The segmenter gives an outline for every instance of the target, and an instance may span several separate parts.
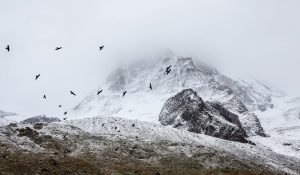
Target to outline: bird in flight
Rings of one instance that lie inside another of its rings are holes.
[[[101,90],[97,92],[97,96],[98,95],[104,90]]]
[[[57,106],[60,108],[63,106],[61,105]]]
[[[150,82],[149,88],[152,90],[152,84]]]
[[[5,48],[9,53],[10,49],[10,46],[8,44],[7,47]]]
[[[124,91],[123,94],[123,98],[127,92],[128,91]]]
[[[46,95],[43,95],[43,98],[46,99]]]
[[[56,47],[57,48],[54,50],[59,50],[63,48],[61,47]]]
[[[67,112],[64,112],[64,115],[67,115]]]
[[[36,74],[35,80],[37,80],[40,76],[40,74],[38,74],[37,76]]]
[[[170,72],[171,70],[171,69],[167,70],[166,71],[167,76]]]
[[[104,48],[104,45],[103,45],[98,48],[101,50]]]
[[[76,95],[73,91],[70,91],[71,95],[77,96]]]
[[[167,67],[166,70],[166,74],[169,74],[171,70],[171,65]]]
[[[66,120],[68,118],[63,118],[63,120]]]

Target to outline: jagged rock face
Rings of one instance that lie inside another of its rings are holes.
[[[248,135],[263,135],[263,130],[256,116],[252,113],[258,110],[262,111],[272,107],[272,98],[279,94],[261,83],[255,80],[248,81],[240,80],[234,80],[223,75],[213,68],[198,62],[188,57],[177,57],[173,56],[154,61],[149,60],[125,67],[119,68],[107,78],[105,83],[96,89],[105,89],[101,95],[96,95],[96,90],[92,92],[81,101],[74,109],[74,116],[95,116],[99,115],[119,117],[127,117],[131,119],[137,119],[146,121],[157,122],[159,114],[162,108],[164,103],[167,99],[185,89],[191,88],[197,92],[204,101],[209,101],[218,102],[229,111],[238,115],[242,125]],[[167,66],[171,66],[171,72],[167,75],[165,71]],[[122,96],[122,91],[128,91],[124,99]],[[151,82],[153,89],[148,89]]]
[[[49,123],[62,121],[58,118],[50,117],[48,117],[44,115],[40,116],[37,116],[26,119],[21,122],[24,123],[33,124],[38,123]]]
[[[245,138],[246,134],[241,125],[237,115],[230,112],[223,107],[218,103],[206,103],[198,96],[196,92],[191,89],[186,89],[167,100],[159,116],[159,120],[162,125],[171,125],[176,128],[182,128],[187,130],[191,132],[202,133],[216,137],[229,140],[243,142],[247,142]]]

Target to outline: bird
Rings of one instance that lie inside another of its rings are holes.
[[[166,71],[167,76],[170,72],[171,70],[171,69],[167,70]]]
[[[5,48],[9,53],[10,49],[10,46],[8,44],[7,47]]]
[[[171,65],[167,67],[166,70],[169,70],[171,67]]]
[[[57,106],[60,108],[63,106],[61,105]]]
[[[124,91],[123,94],[123,98],[127,92],[128,91]]]
[[[35,80],[37,80],[40,76],[40,74],[38,74],[37,76],[36,74]]]
[[[44,95],[43,98],[46,99],[46,95]]]
[[[57,48],[54,50],[59,50],[63,48],[61,47],[56,47]]]
[[[167,67],[166,70],[166,74],[169,74],[171,70],[171,65]]]
[[[104,48],[104,45],[103,45],[98,48],[101,50]]]
[[[97,96],[98,95],[104,90],[101,90],[97,92]]]
[[[63,118],[63,120],[66,120],[68,118]]]
[[[150,82],[149,88],[152,90],[152,84]]]
[[[67,112],[64,112],[64,115],[67,115]]]
[[[77,96],[76,95],[73,91],[70,91],[71,95]]]

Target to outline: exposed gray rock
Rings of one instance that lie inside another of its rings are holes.
[[[42,116],[37,116],[26,119],[21,122],[24,123],[32,124],[36,123],[49,123],[62,121],[58,118],[52,117],[48,117],[44,115],[40,115]]]
[[[244,143],[248,141],[245,138],[246,134],[242,127],[240,122],[238,116],[225,109],[221,104],[217,103],[205,103],[197,94],[194,90],[190,89],[185,89],[173,97],[172,97],[166,101],[161,112],[159,116],[159,120],[162,125],[171,125],[176,128],[182,128],[187,130],[191,132],[201,133],[220,138],[228,140],[243,142]]]

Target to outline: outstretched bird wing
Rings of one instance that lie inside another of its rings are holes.
[[[40,74],[36,75],[35,81],[36,80],[40,77]]]
[[[73,91],[70,91],[71,95],[77,96],[76,95]]]

